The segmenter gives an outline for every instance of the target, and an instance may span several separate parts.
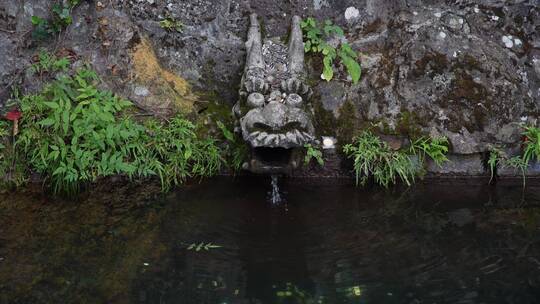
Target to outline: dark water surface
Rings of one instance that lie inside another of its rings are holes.
[[[269,204],[270,178],[215,179],[186,187],[166,195],[156,195],[156,189],[137,185],[114,186],[112,191],[95,189],[85,196],[72,201],[48,198],[36,193],[0,195],[0,303],[171,303],[200,304],[269,303],[540,303],[540,183],[529,184],[523,193],[519,183],[494,187],[466,182],[426,182],[407,189],[380,190],[356,188],[349,182],[344,185],[329,185],[323,181],[315,183],[280,179],[279,185],[285,200],[277,205]]]

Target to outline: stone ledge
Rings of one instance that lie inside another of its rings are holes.
[[[464,155],[452,154],[448,155],[449,161],[444,163],[440,166],[436,165],[431,159],[426,160],[426,169],[428,174],[443,175],[453,175],[476,176],[483,176],[487,174],[486,170],[484,167],[482,154],[478,153],[476,154],[468,154]]]

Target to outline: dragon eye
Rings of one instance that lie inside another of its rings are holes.
[[[286,99],[286,104],[290,106],[296,107],[300,107],[302,104],[303,100],[301,96],[297,94],[293,93],[291,94],[289,94]]]
[[[247,99],[247,105],[252,108],[262,107],[264,104],[264,96],[260,93],[254,92],[249,95]]]

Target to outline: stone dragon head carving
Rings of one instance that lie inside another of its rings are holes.
[[[247,53],[246,64],[240,87],[239,98],[233,109],[238,120],[242,137],[252,147],[252,154],[250,162],[244,164],[244,169],[254,172],[282,172],[298,165],[293,156],[296,149],[314,141],[314,128],[312,122],[312,110],[309,101],[312,91],[305,81],[304,56],[304,47],[302,33],[300,26],[301,19],[297,16],[293,17],[289,43],[288,47],[278,39],[265,39],[263,44],[260,27],[256,14],[251,14],[250,19],[250,26],[246,43]]]

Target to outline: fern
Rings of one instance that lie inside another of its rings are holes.
[[[445,162],[449,160],[446,155],[448,152],[448,142],[447,138],[443,137],[428,138],[426,137],[421,137],[414,141],[413,141],[410,148],[411,154],[419,156],[421,162],[423,162],[426,156],[430,157],[439,167]]]
[[[121,99],[109,92],[96,89],[95,84],[98,79],[96,74],[89,70],[80,70],[73,76],[61,76],[38,94],[23,97],[20,102],[23,115],[21,122],[21,132],[15,145],[22,150],[25,163],[30,171],[35,171],[43,175],[56,193],[61,192],[71,194],[78,192],[82,184],[94,182],[99,178],[115,175],[124,175],[130,178],[140,178],[158,176],[164,191],[182,183],[189,177],[202,177],[216,174],[220,169],[223,162],[222,152],[213,138],[199,138],[195,132],[195,126],[187,120],[179,116],[172,118],[167,124],[150,118],[145,124],[140,124],[124,113],[132,107],[131,102]]]
[[[343,150],[347,157],[352,158],[354,162],[353,166],[355,173],[357,184],[365,185],[371,175],[377,184],[387,187],[391,184],[395,184],[398,179],[410,186],[423,167],[425,158],[430,157],[439,165],[448,160],[446,156],[448,150],[447,146],[448,142],[446,138],[421,138],[413,142],[410,148],[395,151],[390,148],[387,143],[383,141],[376,135],[369,131],[363,131],[360,135],[355,138],[352,143],[344,146]],[[418,163],[414,161],[412,156],[418,156]]]
[[[532,126],[525,126],[523,134],[525,137],[525,142],[523,155],[523,159],[528,163],[532,160],[540,160],[540,128]]]
[[[495,176],[495,171],[497,166],[501,161],[502,155],[502,151],[496,148],[492,148],[494,149],[490,151],[488,161],[487,159],[487,164],[490,171],[490,178],[489,182],[490,184],[493,180]]]
[[[375,135],[369,131],[364,131],[354,139],[353,143],[345,145],[343,150],[346,155],[354,161],[354,168],[357,184],[365,185],[369,177],[373,176],[376,183],[386,187],[396,182],[398,178],[410,186],[415,178],[417,172],[416,165],[406,153],[402,151],[393,151],[388,145]]]

